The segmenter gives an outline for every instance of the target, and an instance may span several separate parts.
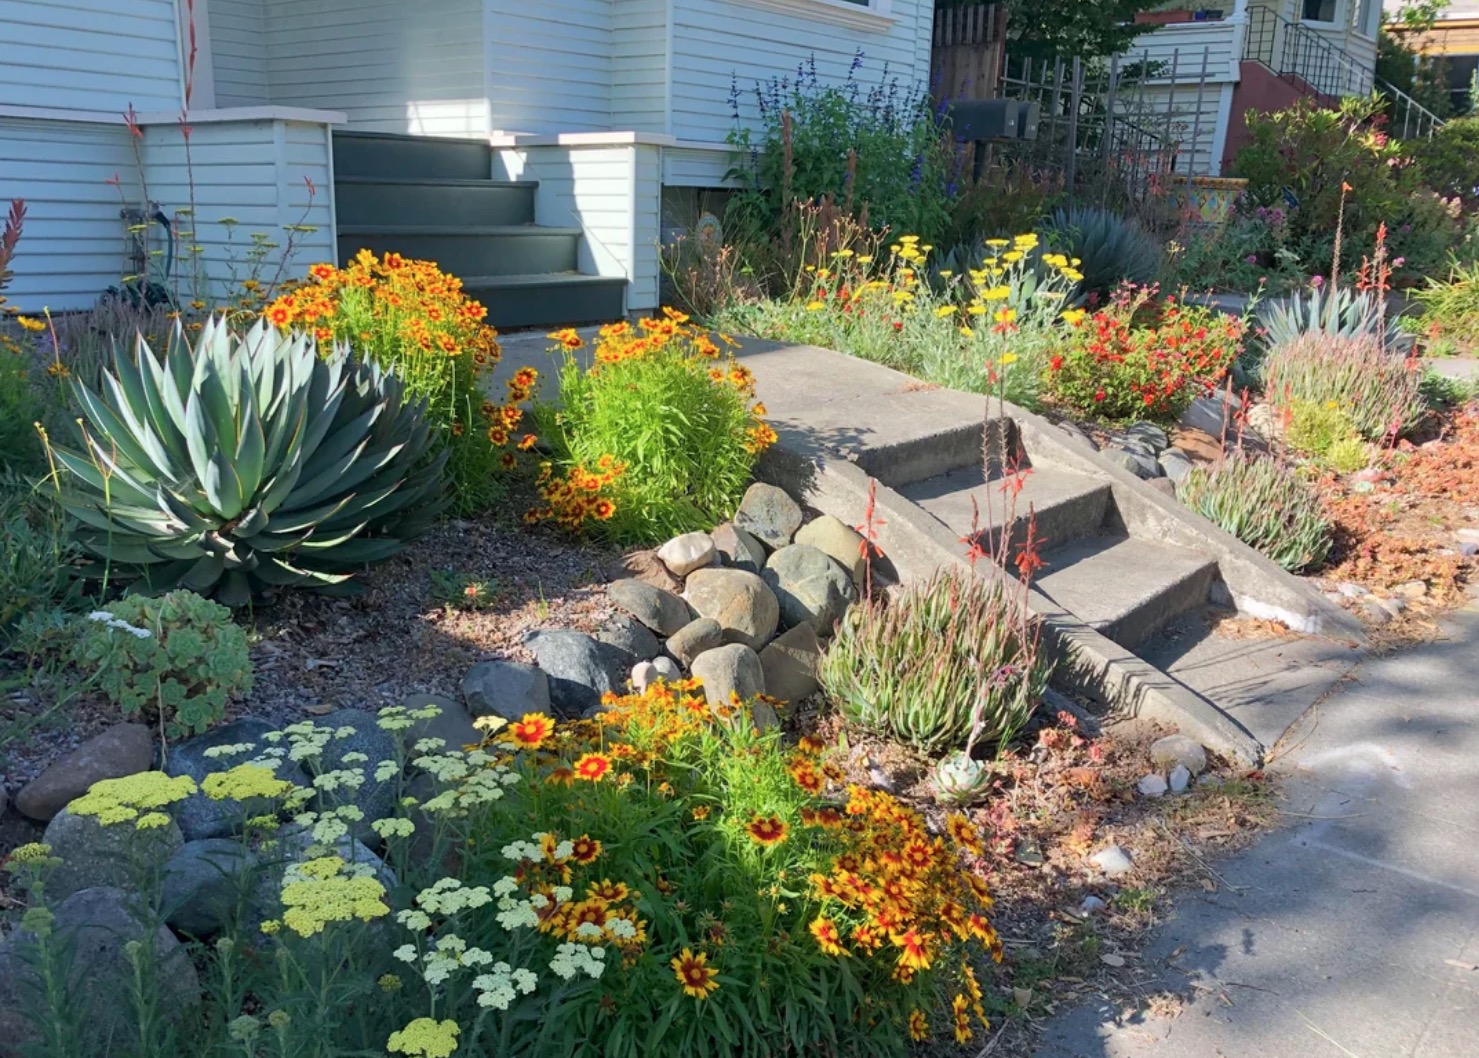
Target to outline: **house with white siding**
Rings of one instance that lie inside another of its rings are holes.
[[[657,306],[664,203],[688,188],[719,188],[734,158],[724,139],[732,126],[730,86],[787,74],[814,57],[821,78],[842,80],[859,49],[868,57],[863,71],[923,86],[929,73],[933,0],[227,0],[0,0],[0,199],[25,198],[30,211],[8,296],[24,311],[86,308],[128,271],[140,215],[123,211],[145,202],[194,246],[166,247],[191,256],[218,291],[228,285],[253,232],[297,240],[296,270],[367,247],[432,258],[459,275],[505,327],[647,311]],[[156,262],[166,229],[145,223]]]

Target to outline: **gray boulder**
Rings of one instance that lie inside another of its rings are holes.
[[[257,865],[256,857],[240,841],[226,838],[210,838],[185,843],[165,865],[161,886],[160,904],[168,925],[181,933],[200,938],[211,937],[229,927],[240,906],[244,907],[254,883],[251,873]]]
[[[654,550],[642,550],[626,554],[607,568],[607,579],[613,581],[627,579],[635,579],[658,589],[674,593],[682,591],[682,581],[672,575]]]
[[[1192,470],[1194,465],[1191,459],[1179,448],[1172,447],[1161,452],[1158,459],[1159,465],[1165,476],[1171,480],[1173,484],[1180,484]]]
[[[609,692],[620,693],[624,688],[631,666],[630,655],[581,633],[569,631],[539,631],[528,636],[525,642],[548,677],[550,698],[554,708],[567,716],[579,716],[598,706],[602,695]]]
[[[1142,479],[1151,479],[1161,476],[1161,468],[1153,456],[1140,452],[1134,452],[1121,448],[1108,448],[1102,453],[1110,461]]]
[[[855,586],[861,587],[865,570],[864,539],[860,533],[834,516],[823,515],[804,525],[795,535],[795,544],[814,547],[829,557],[851,575]]]
[[[789,544],[802,523],[803,517],[800,507],[784,490],[772,485],[757,482],[748,488],[733,519],[734,526],[746,531],[772,549],[783,547]]]
[[[1205,748],[1195,739],[1182,734],[1173,734],[1158,739],[1150,746],[1149,755],[1152,762],[1164,768],[1186,767],[1193,776],[1207,770],[1208,760]]]
[[[262,719],[246,718],[223,725],[204,734],[185,739],[170,747],[163,771],[172,776],[188,776],[199,785],[210,774],[223,772],[248,761],[256,760],[267,746],[263,736],[275,730],[275,726]],[[244,820],[268,810],[268,802],[244,802],[212,799],[198,792],[171,807],[171,812],[186,841],[228,836],[239,831]],[[278,776],[299,785],[307,785],[309,779],[298,765],[283,760],[274,767]],[[251,747],[229,754],[207,756],[205,751],[228,746]]]
[[[728,704],[733,693],[743,702],[748,702],[756,696],[765,693],[764,671],[758,656],[753,650],[742,644],[729,644],[706,652],[695,658],[692,667],[693,675],[702,682],[707,701],[713,706]]]
[[[770,556],[762,577],[778,599],[781,626],[789,628],[808,623],[819,636],[830,635],[836,622],[840,620],[849,605],[857,600],[857,590],[850,574],[820,550],[808,545],[796,544],[782,548]]]
[[[96,781],[123,777],[151,769],[153,754],[153,741],[150,729],[142,724],[114,724],[53,763],[18,791],[14,804],[21,814],[41,822],[49,821],[69,803],[86,792]]]
[[[440,710],[436,716],[418,721],[401,733],[404,746],[408,754],[413,752],[413,748],[421,739],[433,738],[442,740],[445,751],[456,751],[466,745],[482,743],[483,733],[473,726],[473,718],[462,703],[443,696],[419,692],[410,696],[400,704],[408,710],[417,710],[430,706]]]
[[[759,653],[767,696],[795,704],[819,691],[817,673],[822,651],[819,641],[811,624],[803,623],[783,633]]]
[[[666,649],[669,655],[685,667],[690,666],[694,657],[723,644],[723,629],[717,620],[709,617],[700,617],[686,625],[667,640]]]
[[[1124,433],[1126,438],[1138,440],[1142,442],[1152,449],[1153,454],[1158,454],[1170,447],[1170,438],[1164,429],[1155,423],[1147,422],[1139,422],[1129,427]]]
[[[65,809],[53,817],[41,839],[62,862],[47,878],[46,893],[49,902],[63,900],[75,893],[100,886],[131,889],[141,877],[153,877],[184,843],[179,827],[171,821],[167,826],[138,830],[131,820],[104,826],[96,817],[77,815]]]
[[[721,626],[724,642],[741,643],[755,650],[762,648],[775,633],[780,617],[779,605],[775,595],[760,576],[743,570],[723,568],[710,568],[697,571],[689,577],[685,593],[689,604],[699,616],[711,618]]]
[[[629,614],[648,628],[662,636],[670,636],[693,618],[687,606],[679,596],[634,579],[615,581],[607,587],[607,595],[611,602]]]
[[[657,656],[661,649],[660,641],[648,628],[627,614],[619,613],[613,615],[595,637],[599,641],[622,651],[638,661],[651,659]]]
[[[137,901],[119,888],[95,887],[76,892],[53,907],[52,936],[55,943],[70,954],[65,981],[83,1054],[104,1055],[120,1040],[128,1039],[133,1029],[133,1007],[128,998],[135,969],[126,949],[130,943],[153,943],[157,1008],[163,1017],[184,1027],[193,1017],[202,997],[202,985],[185,949],[165,925],[151,931]],[[22,1058],[38,1039],[31,1017],[36,1015],[34,998],[42,985],[35,968],[37,938],[22,930],[0,949],[0,1058]]]
[[[724,565],[758,574],[764,565],[767,554],[765,547],[753,535],[729,522],[717,526],[711,535]]]
[[[468,711],[473,717],[496,716],[515,722],[528,712],[550,712],[552,704],[551,689],[548,676],[536,666],[494,659],[475,664],[463,679],[461,687]]]
[[[364,781],[356,790],[345,787],[319,792],[316,805],[320,811],[351,803],[363,812],[363,818],[350,824],[353,837],[369,843],[378,843],[379,838],[371,828],[371,822],[394,814],[399,782],[395,774],[379,781],[375,776],[378,765],[385,761],[398,759],[396,736],[378,726],[375,716],[363,710],[347,708],[329,713],[318,722],[322,726],[345,732],[344,736],[331,738],[316,761],[310,761],[309,769],[317,774],[351,768],[364,771]],[[346,761],[346,756],[362,754],[367,759]]]

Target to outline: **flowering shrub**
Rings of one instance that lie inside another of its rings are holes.
[[[198,793],[238,812],[256,866],[234,880],[241,897],[218,939],[197,949],[213,1006],[188,1050],[277,1054],[290,1038],[294,1053],[555,1058],[581,1052],[628,1058],[815,1053],[904,1056],[912,1040],[971,1040],[986,1024],[978,970],[1002,951],[988,917],[991,897],[969,865],[982,854],[982,838],[960,813],[929,821],[889,794],[846,784],[833,751],[809,738],[794,750],[753,728],[741,702],[712,707],[691,680],[607,700],[600,718],[563,724],[536,713],[513,723],[484,719],[489,737],[481,746],[449,752],[438,739],[421,739],[379,763],[335,748],[355,731],[306,723],[210,751],[220,769],[199,782],[153,774],[98,784],[82,804],[102,825],[140,829],[167,824],[168,806]],[[372,779],[396,784],[398,811],[372,824],[394,873],[344,837],[363,815],[353,793]],[[436,709],[385,709],[378,724],[397,739]],[[33,880],[55,862],[38,846],[11,856],[10,867]],[[241,941],[246,926],[271,938],[271,959]],[[174,1055],[139,1024],[145,1053]],[[302,787],[277,774],[299,776],[298,763],[314,778]],[[407,764],[422,777],[400,786]]]
[[[1108,419],[1175,419],[1194,399],[1212,391],[1239,356],[1246,331],[1246,321],[1171,299],[1157,302],[1155,288],[1122,288],[1107,307],[1076,323],[1068,342],[1048,362],[1045,382],[1052,396],[1080,412]]]
[[[1030,407],[1038,405],[1039,379],[1063,317],[1075,320],[1081,313],[1066,307],[1080,275],[1072,259],[1040,252],[1037,235],[1026,234],[1010,239],[989,239],[979,260],[948,259],[931,269],[932,246],[906,234],[886,249],[866,241],[837,248],[795,277],[789,297],[731,306],[718,317],[720,326],[767,338],[832,348],[886,365],[945,387],[998,394],[1008,401]]]
[[[429,417],[439,428],[450,451],[447,470],[459,508],[466,513],[486,507],[498,493],[497,469],[513,467],[515,459],[510,443],[524,418],[520,405],[531,397],[538,373],[524,367],[509,384],[508,400],[501,405],[484,398],[477,380],[498,362],[501,352],[495,332],[483,322],[487,312],[481,304],[464,296],[460,279],[441,273],[433,262],[409,260],[390,252],[381,260],[363,249],[349,266],[341,269],[325,263],[312,266],[308,279],[270,303],[262,313],[278,329],[294,328],[312,332],[326,352],[332,342],[349,344],[355,353],[403,378],[409,397],[427,400]]]
[[[250,691],[253,681],[245,632],[233,622],[228,608],[183,589],[154,598],[134,594],[108,604],[83,619],[69,659],[85,673],[97,673],[102,690],[127,714],[145,713],[173,734],[203,731],[223,718],[227,699]]]
[[[731,514],[749,480],[755,460],[776,438],[763,419],[764,407],[754,402],[752,374],[721,348],[731,340],[690,326],[686,315],[667,308],[660,318],[608,325],[599,332],[590,369],[583,369],[573,355],[585,342],[572,330],[550,335],[570,354],[560,376],[561,407],[539,407],[541,430],[552,448],[552,458],[541,467],[539,482],[543,502],[525,517],[530,522],[550,521],[572,530],[585,528],[618,541],[650,541],[710,526]]]

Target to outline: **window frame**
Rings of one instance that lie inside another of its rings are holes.
[[[1339,28],[1344,20],[1342,16],[1347,15],[1346,0],[1331,0],[1333,7],[1330,19],[1309,18],[1304,13],[1304,7],[1307,0],[1299,0],[1300,15],[1298,23],[1320,29],[1332,29]]]

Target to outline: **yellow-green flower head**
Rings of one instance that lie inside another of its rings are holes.
[[[197,790],[195,782],[188,776],[171,777],[161,772],[143,772],[131,776],[102,780],[94,784],[88,792],[68,805],[68,811],[75,815],[94,817],[104,826],[133,821],[140,830],[168,824],[168,816],[161,821],[159,809],[187,798]]]
[[[13,870],[18,869],[21,865],[43,862],[51,858],[52,848],[49,844],[34,842],[19,846],[13,850],[6,859],[7,868]]]
[[[352,877],[341,874],[346,864],[339,856],[328,856],[295,865],[290,870],[280,896],[284,909],[281,923],[300,936],[309,937],[321,933],[328,924],[339,922],[368,921],[388,915],[390,910],[385,902],[386,890],[377,879],[365,876]]]
[[[387,1042],[387,1050],[416,1058],[449,1058],[456,1050],[461,1027],[451,1019],[440,1021],[427,1017],[415,1019],[398,1032],[392,1033]]]

